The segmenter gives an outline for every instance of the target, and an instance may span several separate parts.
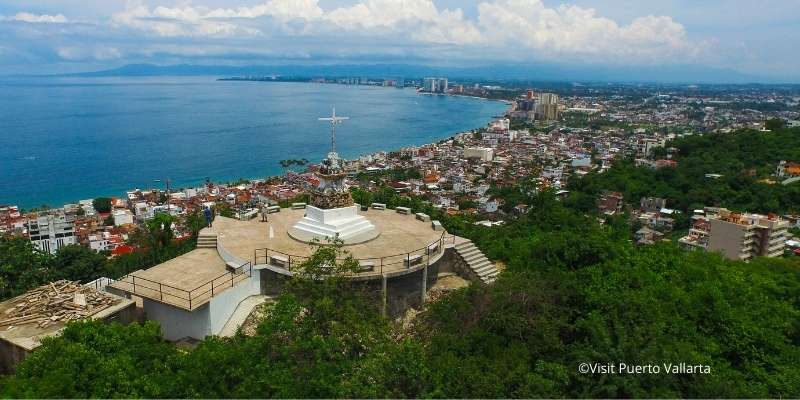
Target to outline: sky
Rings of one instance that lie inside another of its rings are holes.
[[[364,63],[393,63],[460,66],[542,63],[589,66],[641,66],[686,65],[729,69],[774,80],[800,82],[798,39],[800,35],[800,0],[761,0],[756,2],[723,0],[602,0],[267,0],[0,0],[0,74],[81,72],[112,68],[133,63],[231,65]]]

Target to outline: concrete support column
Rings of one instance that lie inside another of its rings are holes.
[[[426,265],[423,270],[421,286],[421,300],[423,304],[425,303],[426,299],[427,283],[428,269],[428,265]]]
[[[382,275],[381,283],[382,287],[382,315],[385,317],[387,314],[387,280],[386,275]]]

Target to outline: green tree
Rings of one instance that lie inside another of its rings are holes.
[[[81,245],[71,245],[60,248],[51,262],[56,266],[54,273],[59,278],[84,282],[88,282],[103,276],[108,276],[109,270],[107,261],[105,255],[97,253]]]
[[[164,379],[172,375],[169,368],[178,354],[177,348],[161,339],[159,325],[149,322],[143,325],[134,324],[126,326],[96,322],[70,323],[60,336],[43,339],[41,346],[20,364],[15,375],[6,379],[1,386],[3,397],[56,398],[122,398],[145,397],[169,397],[161,390],[170,386]]]
[[[103,224],[106,226],[114,226],[115,224],[115,220],[113,215],[110,215],[104,219]]]
[[[43,284],[53,278],[51,267],[52,257],[49,253],[42,252],[36,249],[31,241],[21,237],[6,237],[0,236],[0,299],[6,299],[20,294],[31,288]]]
[[[782,119],[778,118],[772,118],[765,121],[765,128],[771,131],[779,130],[784,128],[786,126],[786,122]]]
[[[99,213],[109,213],[112,208],[112,202],[111,198],[105,197],[98,197],[100,198],[95,198],[92,202],[94,209]]]

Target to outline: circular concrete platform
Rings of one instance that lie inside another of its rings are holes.
[[[333,240],[326,236],[313,234],[306,231],[302,231],[294,227],[290,228],[286,233],[292,238],[298,241],[311,245],[318,243],[321,244],[326,244],[333,243]],[[374,230],[346,238],[347,239],[340,239],[344,246],[364,243],[370,241],[380,236],[380,231],[377,229]]]
[[[392,269],[405,269],[403,262],[411,256],[428,254],[428,247],[437,243],[444,247],[444,231],[434,231],[430,222],[424,222],[416,219],[414,215],[397,214],[394,210],[371,210],[358,212],[369,220],[380,234],[368,240],[345,244],[342,249],[359,260],[371,260],[378,265],[382,265]],[[316,246],[305,241],[293,238],[290,234],[290,230],[305,214],[304,210],[281,209],[281,212],[269,214],[269,222],[261,222],[257,219],[242,221],[221,217],[215,218],[213,230],[218,236],[218,243],[225,251],[245,260],[255,260],[257,264],[263,261],[256,260],[256,253],[263,254],[263,249],[268,249],[272,252],[295,257],[307,257],[314,253]]]

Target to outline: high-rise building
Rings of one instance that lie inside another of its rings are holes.
[[[536,107],[536,118],[544,120],[558,120],[558,110],[559,98],[557,94],[551,93],[539,93],[538,95]]]
[[[30,239],[39,250],[53,254],[61,247],[77,243],[74,227],[74,218],[63,215],[56,215],[48,214],[46,215],[41,215],[34,219],[28,221],[27,226],[28,234]]]
[[[431,93],[446,93],[448,89],[448,79],[446,78],[429,77],[424,79],[423,84],[423,91]]]

